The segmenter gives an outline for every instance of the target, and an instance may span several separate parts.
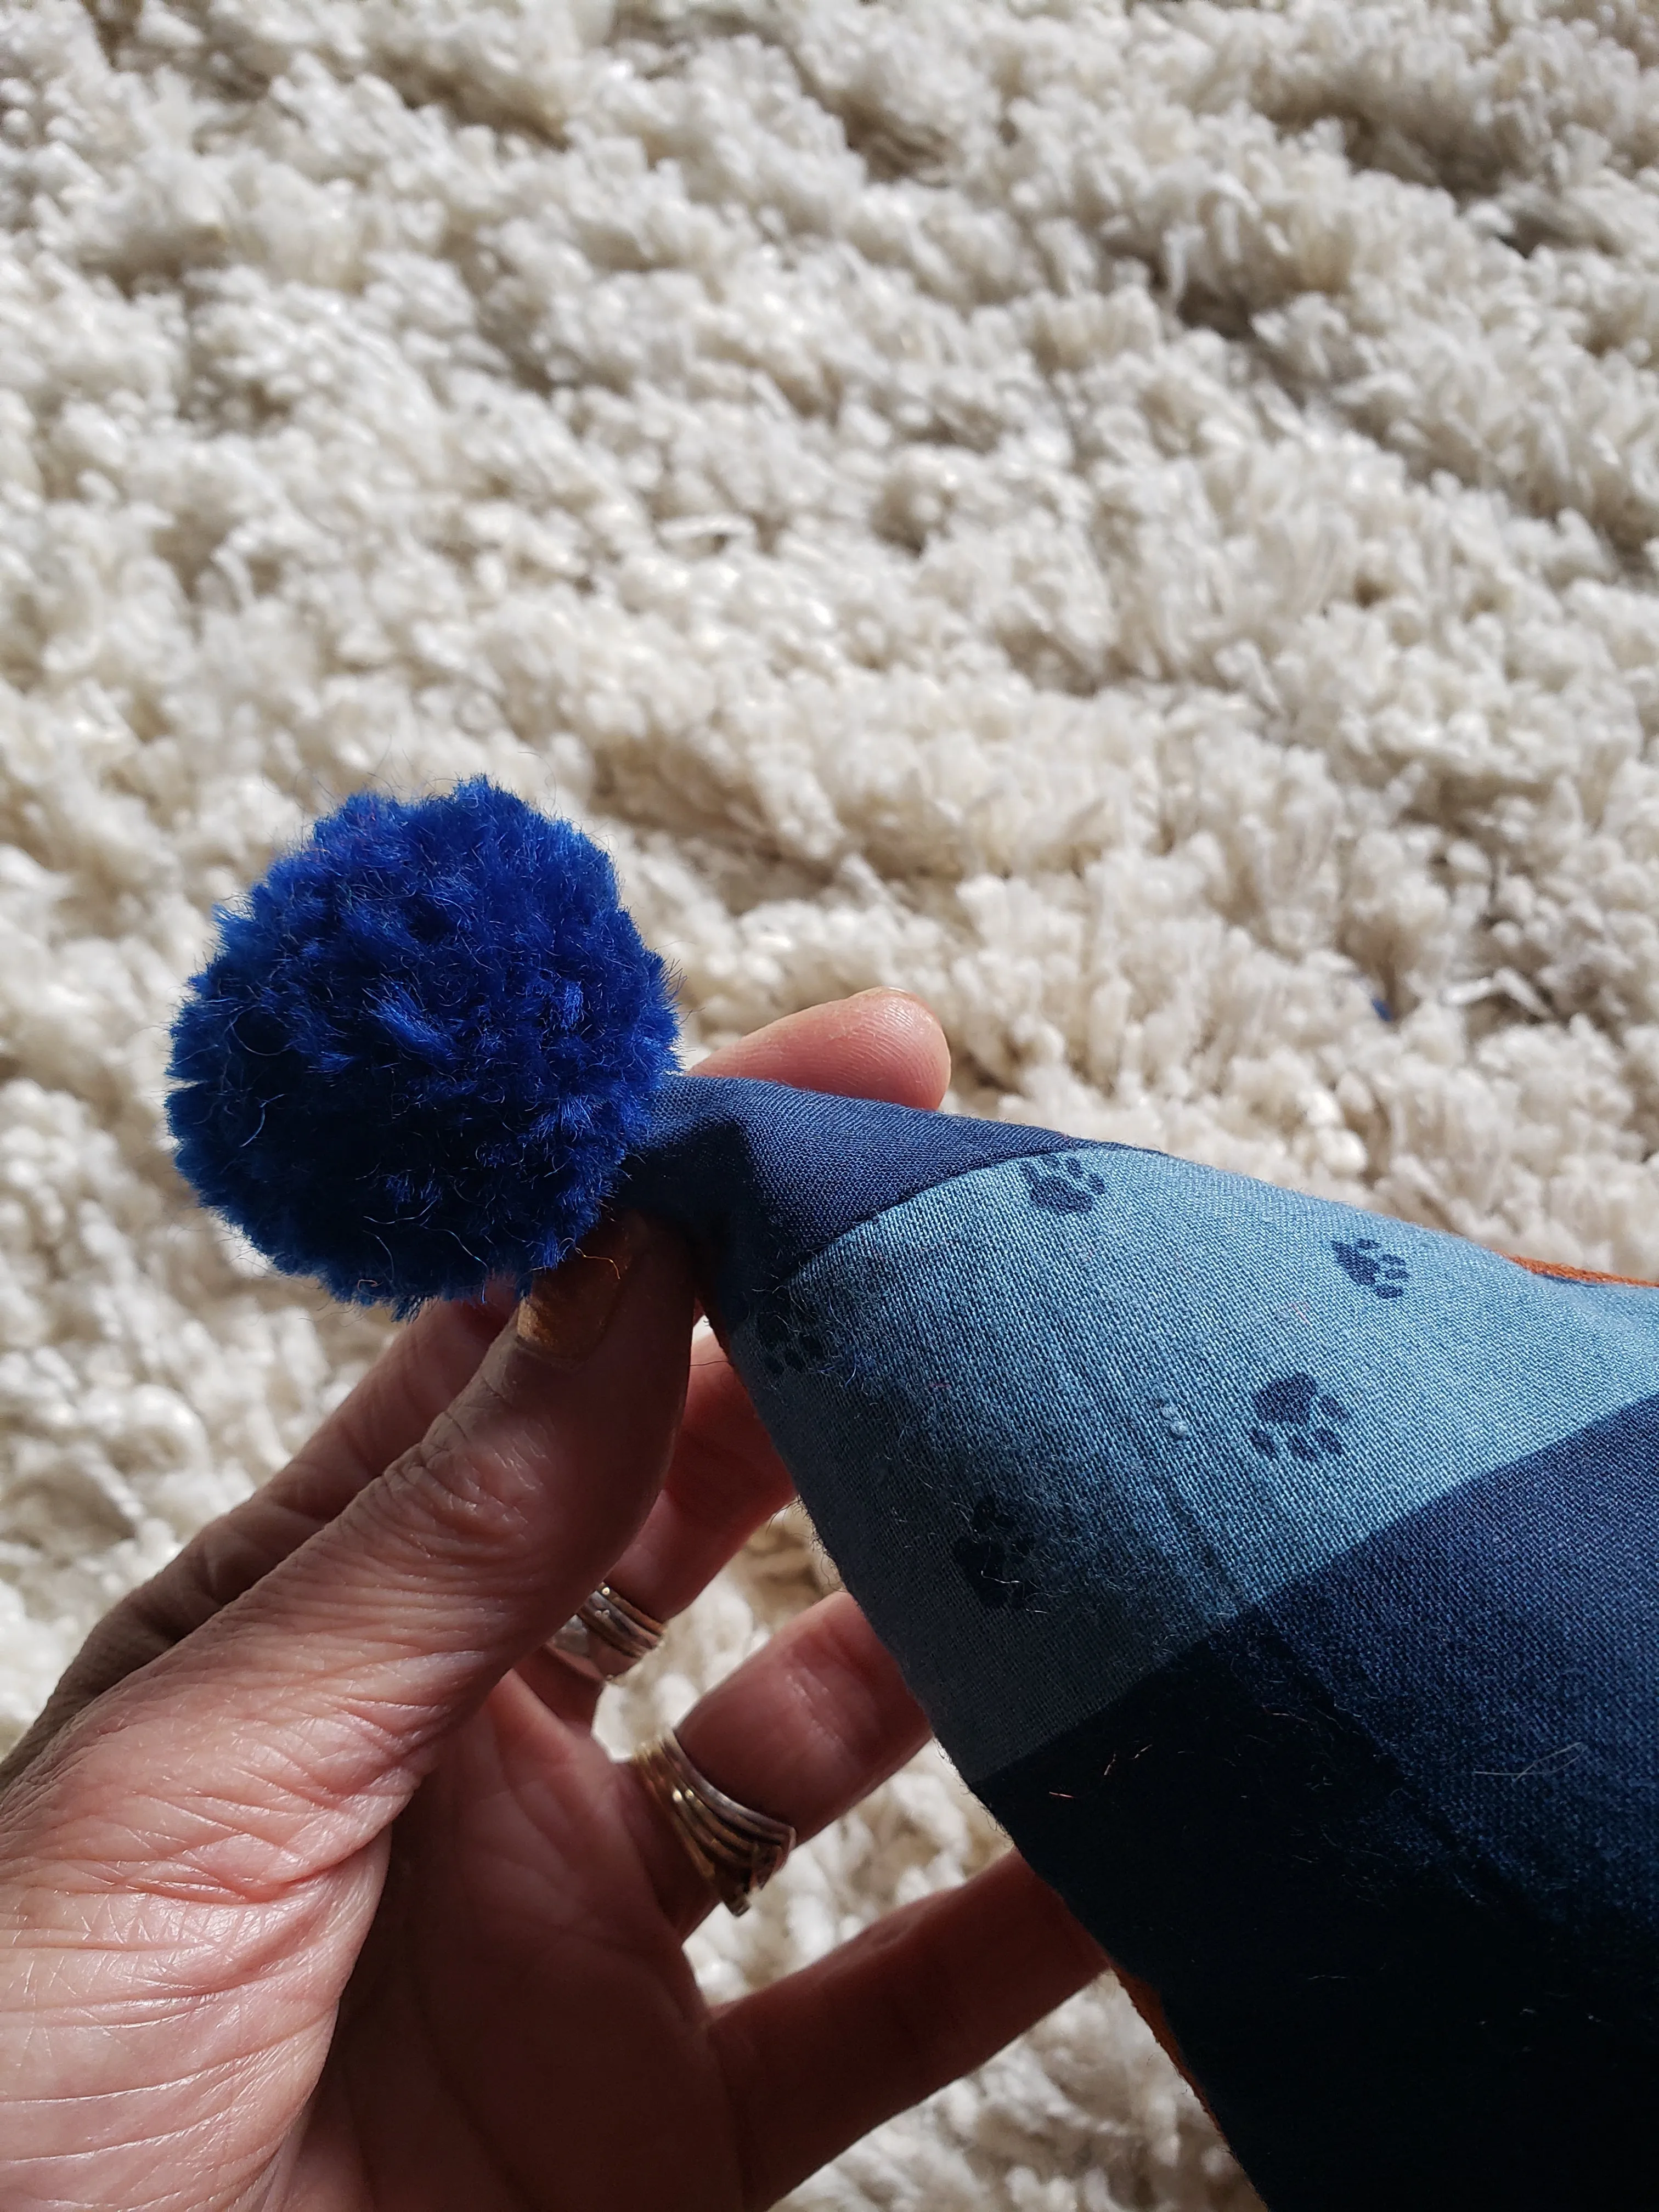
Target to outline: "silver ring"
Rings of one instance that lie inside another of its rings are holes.
[[[666,1626],[622,1595],[608,1583],[601,1583],[580,1608],[548,1641],[547,1649],[589,1680],[601,1686],[620,1678],[660,1646]]]
[[[662,1808],[689,1859],[734,1917],[747,1912],[751,1898],[781,1867],[797,1841],[793,1826],[753,1809],[720,1790],[692,1764],[672,1729],[635,1753],[631,1762],[644,1784]]]

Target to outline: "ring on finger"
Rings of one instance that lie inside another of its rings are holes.
[[[793,1826],[746,1806],[721,1791],[692,1764],[672,1729],[635,1753],[631,1762],[647,1790],[665,1813],[679,1842],[700,1875],[713,1886],[720,1900],[735,1917],[747,1912],[751,1898],[781,1869],[797,1840]]]
[[[600,1583],[579,1609],[548,1641],[546,1648],[587,1679],[601,1686],[620,1678],[660,1646],[666,1626],[606,1583]]]

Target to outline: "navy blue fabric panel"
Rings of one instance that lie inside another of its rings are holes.
[[[652,1134],[632,1157],[614,1200],[671,1219],[687,1232],[712,1271],[723,1323],[736,1328],[757,1296],[772,1291],[844,1232],[936,1184],[994,1163],[1075,1149],[1077,1140],[1052,1132],[807,1091],[749,1079],[679,1077],[664,1086]]]
[[[1029,1857],[1121,1964],[1157,1987],[1185,2057],[1272,2212],[1399,2212],[1399,2208],[1659,2206],[1659,1400],[1650,1400],[1433,1502],[1231,1623],[1068,1735],[975,1787]]]
[[[1289,1648],[1325,1681],[1333,1701],[1393,1758],[1419,1798],[1540,1920],[1558,1931],[1595,1987],[1625,1997],[1659,2035],[1659,1397],[1607,1418],[1395,1523],[1264,1607]]]

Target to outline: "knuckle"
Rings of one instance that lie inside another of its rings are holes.
[[[520,1457],[489,1437],[487,1423],[465,1419],[454,1411],[441,1415],[423,1437],[392,1464],[370,1496],[381,1515],[441,1556],[475,1553],[480,1547],[494,1548],[522,1538],[530,1525],[536,1486]]]
[[[875,1640],[860,1611],[843,1594],[836,1594],[801,1616],[795,1640],[786,1650],[786,1679],[802,1724],[860,1754],[875,1751],[908,1722],[909,1700],[900,1686],[895,1664]]]

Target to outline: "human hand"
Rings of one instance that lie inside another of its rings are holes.
[[[682,1950],[713,1898],[633,1767],[612,1761],[589,1732],[597,1693],[541,1646],[604,1578],[661,1617],[683,1608],[790,1489],[732,1370],[711,1346],[687,1375],[693,1292],[688,1255],[670,1231],[650,1227],[625,1270],[579,1258],[556,1277],[567,1356],[556,1361],[519,1338],[500,1300],[423,1311],[291,1465],[103,1621],[0,1775],[0,2200],[14,2212],[307,2208],[305,2212],[491,2212],[635,2203],[713,2212],[767,2205],[872,2125],[975,2064],[1098,1971],[1101,1956],[1048,1891],[1011,1856],[956,1891],[900,1911],[815,1965],[730,2006],[705,2004]],[[854,1804],[926,1739],[926,1722],[850,1599],[818,1603],[700,1702],[678,1731],[690,1757],[721,1788],[811,1833]],[[938,1026],[915,1001],[884,994],[793,1017],[703,1067],[933,1106],[947,1075]]]

